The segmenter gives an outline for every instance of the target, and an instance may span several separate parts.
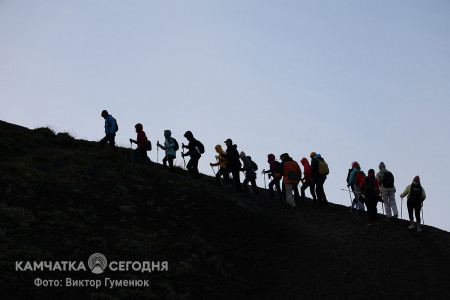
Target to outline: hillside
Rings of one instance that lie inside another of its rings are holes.
[[[428,226],[420,233],[407,231],[408,222],[402,220],[368,227],[366,217],[349,212],[347,207],[331,204],[325,207],[310,202],[300,203],[296,209],[284,209],[279,203],[269,200],[264,189],[259,197],[246,196],[233,192],[232,187],[217,187],[213,178],[205,175],[194,181],[185,170],[179,169],[173,175],[155,163],[151,167],[131,164],[129,148],[114,152],[107,146],[102,147],[94,142],[74,139],[66,133],[55,133],[46,127],[33,130],[0,121],[0,286],[3,299],[134,299],[448,299],[450,295],[450,233]],[[155,262],[168,262],[168,271],[142,272],[129,268],[123,271],[104,270],[103,274],[94,274],[88,267],[88,258],[95,253],[102,253],[108,261]],[[53,262],[84,262],[87,270],[48,270],[39,262]],[[149,287],[110,287],[104,285],[106,279],[149,283]],[[102,283],[101,287],[84,286],[66,287],[67,279]],[[34,286],[54,279],[59,286]],[[26,262],[37,262],[38,269],[26,268]]]

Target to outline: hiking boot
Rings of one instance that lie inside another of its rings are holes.
[[[416,226],[414,222],[410,222],[412,223],[408,226],[408,230],[411,230],[416,228]]]
[[[417,227],[417,232],[422,232],[422,228],[420,224],[418,222]]]

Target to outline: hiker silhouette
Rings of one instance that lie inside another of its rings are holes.
[[[271,199],[275,199],[275,194],[274,187],[276,188],[278,199],[281,202],[283,202],[283,198],[280,185],[281,180],[282,176],[281,169],[281,163],[275,160],[275,155],[273,154],[268,154],[268,156],[269,170],[265,171],[263,171],[263,174],[268,174],[269,178],[273,177],[269,183],[269,194]]]
[[[218,185],[221,185],[221,177],[223,176],[224,179],[226,183],[230,183],[229,173],[227,168],[227,164],[226,153],[222,148],[219,144],[215,146],[215,149],[218,154],[216,157],[217,162],[215,163],[210,163],[210,167],[219,166],[219,170],[216,174],[216,181]]]
[[[255,171],[252,165],[252,162],[250,157],[246,156],[246,155],[243,151],[240,153],[240,157],[243,162],[243,166],[241,170],[245,172],[245,178],[242,185],[243,185],[243,192],[247,194],[247,187],[249,182],[251,183],[252,187],[252,191],[255,195],[259,195],[259,191],[257,186],[256,183],[256,178],[257,176]]]
[[[399,197],[403,198],[407,195],[407,205],[409,217],[411,223],[408,229],[411,230],[416,228],[418,232],[422,231],[420,213],[422,209],[423,202],[426,198],[425,190],[422,186],[420,182],[420,178],[417,174],[414,178],[412,183],[406,187],[404,191]],[[414,214],[416,218],[416,222],[414,222]]]
[[[161,145],[158,140],[157,145],[157,147],[159,147],[163,150],[165,150],[165,156],[163,160],[163,168],[166,169],[167,167],[167,163],[168,163],[170,171],[174,172],[173,171],[173,161],[176,157],[176,146],[177,142],[176,141],[171,135],[172,134],[170,130],[164,130],[164,136],[165,138],[164,145]]]
[[[117,151],[115,144],[115,139],[116,133],[118,129],[117,121],[109,114],[107,110],[103,110],[101,114],[101,115],[105,120],[105,126],[104,124],[105,132],[105,137],[98,142],[101,144],[109,143],[111,147],[112,147],[114,151]]]
[[[316,192],[319,203],[324,204],[328,203],[324,189],[324,184],[327,178],[328,172],[328,167],[321,155],[314,152],[312,152],[310,156],[311,158],[311,165],[312,179],[316,187]],[[326,166],[326,169],[320,167],[322,166]]]
[[[236,190],[240,192],[242,189],[240,181],[240,172],[242,164],[241,163],[239,157],[239,153],[237,149],[237,145],[234,145],[231,139],[229,138],[223,143],[225,143],[227,147],[226,151],[227,167],[229,172],[231,172]]]
[[[198,164],[199,160],[201,157],[202,151],[201,147],[203,147],[203,146],[199,141],[195,139],[191,131],[186,131],[184,135],[184,136],[189,142],[187,146],[183,144],[182,145],[183,148],[188,149],[188,152],[182,154],[182,157],[189,156],[190,156],[190,159],[187,165],[187,168],[191,174],[193,178],[199,178]]]
[[[394,178],[392,173],[386,169],[384,162],[380,162],[379,167],[380,171],[378,172],[376,176],[379,183],[383,201],[385,207],[386,215],[386,221],[390,221],[390,220],[398,218],[398,211],[396,203],[395,196],[396,189],[394,185]]]
[[[152,149],[150,145],[149,147],[149,142],[145,132],[143,130],[143,126],[140,122],[135,125],[135,129],[137,134],[137,140],[134,140],[130,138],[130,142],[133,143],[137,144],[137,148],[133,150],[132,154],[133,156],[133,161],[136,162],[141,163],[150,164],[151,160],[150,159],[147,155],[147,151]]]

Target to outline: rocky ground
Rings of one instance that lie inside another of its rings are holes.
[[[171,174],[155,164],[150,167],[134,165],[129,161],[129,150],[121,149],[116,153],[93,142],[75,140],[65,133],[56,134],[47,128],[31,130],[0,121],[0,286],[3,299],[148,299],[448,299],[450,295],[450,233],[426,225],[421,233],[407,231],[407,221],[383,222],[378,226],[367,226],[366,216],[352,213],[345,207],[333,204],[317,205],[308,200],[291,210],[269,199],[265,190],[257,197],[235,193],[231,187],[217,187],[208,175],[194,181],[182,168]],[[92,253],[102,253],[110,261],[168,261],[169,271],[147,273],[131,270],[119,272],[109,270],[97,275],[87,271],[16,270],[16,261],[82,261],[86,264]],[[64,287],[67,278],[74,280],[148,280],[150,287]],[[35,287],[36,279],[56,280],[65,283],[58,287]]]

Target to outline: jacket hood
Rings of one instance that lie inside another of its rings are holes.
[[[171,131],[169,130],[164,130],[164,136],[168,138],[171,137]]]
[[[275,161],[275,155],[273,154],[268,154],[267,158],[268,156],[268,161],[269,163]]]
[[[135,125],[136,131],[139,132],[143,131],[143,125],[139,123]]]
[[[284,156],[283,158],[283,162],[293,161],[293,159],[289,156]]]
[[[215,149],[219,152],[223,152],[222,146],[218,144],[215,146]]]
[[[239,156],[240,156],[241,159],[245,158],[246,156],[245,152],[242,151]]]
[[[413,183],[420,184],[420,177],[417,175],[416,175],[413,180]]]
[[[308,159],[304,157],[304,158],[301,159],[301,162],[303,166],[309,166],[310,165]]]
[[[186,131],[186,133],[184,135],[185,138],[189,140],[193,139],[194,137],[191,131]]]

